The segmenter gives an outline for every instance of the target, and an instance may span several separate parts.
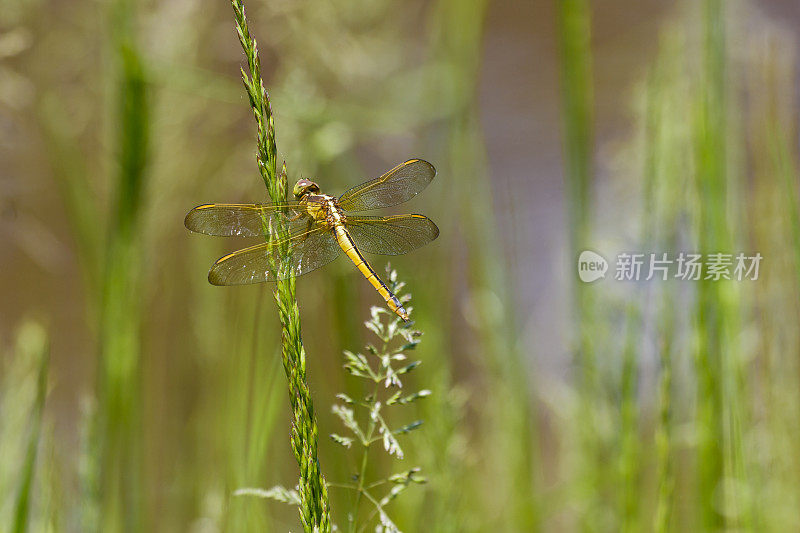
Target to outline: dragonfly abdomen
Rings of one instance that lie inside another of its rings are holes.
[[[337,240],[340,246],[345,253],[364,276],[384,299],[388,307],[405,321],[409,320],[407,312],[399,300],[384,283],[369,264],[358,249],[343,224],[336,224],[334,228]]]

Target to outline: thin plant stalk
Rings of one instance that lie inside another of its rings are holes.
[[[399,318],[381,307],[371,307],[371,319],[364,324],[377,338],[378,342],[366,346],[366,354],[345,351],[345,368],[349,374],[362,380],[361,390],[353,397],[343,394],[336,395],[344,404],[334,405],[333,412],[342,422],[348,432],[347,436],[331,434],[333,441],[348,450],[354,446],[361,451],[358,471],[351,478],[351,482],[334,485],[356,493],[352,506],[347,513],[348,531],[352,533],[369,531],[377,516],[379,531],[396,532],[399,528],[389,516],[386,506],[397,498],[411,484],[424,484],[427,480],[419,475],[420,468],[416,467],[379,479],[367,480],[370,450],[374,444],[382,444],[385,452],[396,459],[404,459],[404,454],[399,438],[422,427],[422,420],[417,420],[397,428],[391,428],[392,420],[388,415],[400,410],[395,408],[429,397],[432,393],[427,389],[409,393],[403,390],[405,376],[420,365],[421,361],[408,362],[408,353],[416,349],[422,335],[421,331],[413,329],[413,322],[401,323]],[[405,283],[398,280],[397,272],[387,265],[386,271],[389,288],[412,314],[411,293],[402,293]],[[360,507],[363,503],[369,505],[371,510],[365,519],[361,519]]]
[[[662,533],[668,531],[673,510],[673,499],[674,477],[672,455],[673,438],[672,405],[672,357],[674,329],[673,304],[673,295],[670,288],[665,288],[657,312],[655,348],[659,363],[658,384],[657,423],[655,431],[656,477],[656,496],[655,511],[652,522],[654,531]],[[672,209],[658,209],[661,179],[672,174],[669,170],[670,156],[674,156],[665,145],[663,120],[664,92],[660,85],[666,83],[663,73],[664,57],[659,57],[647,80],[645,109],[644,142],[645,216],[649,217],[645,222],[647,228],[644,243],[649,244],[651,238],[655,238],[656,227],[673,228],[657,242],[664,242],[668,251],[676,248],[676,222]],[[663,186],[671,197],[663,199],[666,205],[679,204],[679,199],[673,197],[678,186],[669,182]]]
[[[697,338],[695,360],[698,377],[698,454],[700,506],[702,526],[709,529],[723,529],[728,526],[726,511],[731,511],[729,490],[731,486],[724,483],[732,462],[732,447],[737,445],[730,431],[735,409],[727,400],[734,400],[730,385],[733,363],[726,336],[731,315],[729,292],[731,282],[715,282],[704,280],[699,283],[696,316],[696,328]],[[703,68],[705,75],[701,87],[696,126],[697,185],[699,198],[697,220],[700,251],[705,254],[729,250],[732,243],[727,224],[728,217],[727,202],[729,190],[726,154],[728,145],[726,131],[726,59],[723,3],[719,0],[705,0],[704,5],[704,55]]]
[[[117,89],[117,111],[119,119],[119,154],[116,198],[109,222],[109,234],[100,308],[100,368],[98,373],[99,423],[95,429],[101,468],[97,496],[100,503],[100,528],[104,531],[140,531],[143,527],[143,507],[145,500],[142,485],[140,364],[141,360],[141,292],[140,281],[141,247],[138,237],[148,159],[149,107],[148,88],[141,55],[137,46],[132,23],[133,9],[129,2],[121,0],[112,7],[112,26],[117,30],[115,46],[120,71]]]
[[[744,464],[742,427],[748,416],[748,410],[741,400],[746,394],[745,367],[736,336],[739,331],[739,294],[731,281],[712,282],[704,280],[699,286],[697,315],[698,335],[697,355],[699,387],[700,458],[703,525],[709,528],[747,528],[753,519],[753,507],[741,487],[747,485],[747,469]],[[735,211],[738,190],[736,166],[728,164],[727,158],[737,140],[734,121],[728,116],[728,95],[735,96],[735,92],[728,90],[725,4],[720,0],[707,0],[704,4],[704,63],[705,79],[702,87],[697,124],[697,179],[699,195],[699,248],[705,254],[731,250],[734,240],[731,225],[737,218]]]
[[[30,336],[37,342],[33,343],[38,359],[38,372],[35,401],[32,407],[30,430],[27,446],[26,456],[23,464],[21,481],[17,496],[14,515],[14,523],[11,531],[15,533],[24,533],[30,530],[30,512],[38,453],[42,431],[42,424],[44,408],[48,388],[47,384],[50,355],[49,339],[47,339],[44,329],[33,328],[29,330],[40,334]]]
[[[639,465],[640,451],[638,430],[639,408],[637,401],[638,382],[639,378],[638,363],[639,351],[637,347],[642,326],[640,306],[640,301],[629,303],[626,316],[627,334],[623,349],[623,360],[621,386],[622,400],[620,410],[620,452],[619,456],[621,491],[619,505],[621,531],[636,531],[640,496],[638,490],[640,471]]]
[[[671,295],[666,293],[662,318],[659,322],[659,328],[657,340],[657,349],[659,357],[658,414],[658,423],[655,435],[657,474],[657,491],[655,512],[653,516],[653,530],[660,533],[670,531],[671,518],[673,513],[674,487],[674,467],[672,457],[672,449],[674,437],[672,408],[672,373],[673,369],[672,356],[672,335],[674,334],[673,319],[670,312],[672,302]]]
[[[591,220],[592,116],[593,95],[590,39],[591,33],[591,21],[589,5],[586,0],[563,0],[558,2],[558,34],[560,49],[565,174],[569,223],[569,262],[576,260],[581,251],[588,247]],[[573,284],[573,314],[577,328],[576,365],[579,370],[580,418],[580,448],[584,463],[578,466],[583,485],[581,493],[586,499],[581,528],[592,529],[590,522],[594,513],[590,510],[597,505],[600,488],[600,476],[598,470],[601,461],[596,455],[595,403],[597,396],[597,372],[592,345],[593,298],[590,289],[585,284]]]
[[[301,522],[305,531],[330,531],[331,527],[327,489],[318,461],[318,432],[313,404],[306,377],[306,359],[301,337],[299,310],[296,298],[295,276],[291,274],[278,281],[275,295],[282,327],[282,360],[288,384],[289,399],[292,410],[291,446],[300,468],[299,490]],[[250,35],[242,0],[231,0],[239,38],[248,62],[248,72],[241,71],[242,79],[247,92],[257,125],[258,167],[270,198],[275,203],[287,200],[288,187],[285,165],[280,174],[277,173],[277,154],[274,125],[270,102],[261,77],[261,69],[256,40]],[[271,239],[285,235],[285,227],[272,228],[267,237]],[[287,248],[280,251],[284,258],[291,251]]]

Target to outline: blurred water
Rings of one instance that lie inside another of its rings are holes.
[[[481,111],[489,157],[491,173],[496,192],[495,204],[501,226],[514,230],[506,232],[506,248],[517,287],[517,307],[525,333],[521,340],[535,358],[538,370],[547,374],[563,374],[570,359],[568,354],[570,285],[575,278],[572,260],[568,259],[561,142],[559,79],[554,7],[551,2],[500,2],[492,4],[488,22],[481,86]],[[593,12],[593,34],[596,140],[598,155],[610,143],[628,133],[631,114],[630,88],[655,53],[657,28],[673,2],[644,1],[640,2],[605,2]],[[601,190],[610,178],[597,163],[597,189]]]

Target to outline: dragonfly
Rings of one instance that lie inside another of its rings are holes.
[[[436,176],[434,165],[420,159],[410,159],[380,176],[352,188],[337,198],[320,192],[318,184],[307,179],[299,179],[293,189],[295,201],[261,204],[203,204],[192,209],[185,217],[185,227],[194,232],[214,236],[273,237],[265,242],[224,255],[213,264],[207,277],[212,285],[239,285],[275,281],[308,273],[331,262],[343,252],[383,298],[390,309],[406,322],[410,319],[401,302],[378,275],[362,253],[401,256],[438,238],[439,228],[427,217],[418,213],[389,216],[362,216],[349,213],[389,207],[406,202],[423,190]],[[284,228],[279,236],[274,232],[277,227]]]

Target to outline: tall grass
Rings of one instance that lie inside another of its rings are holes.
[[[768,291],[760,278],[757,283],[703,281],[689,286],[678,283],[664,285],[654,316],[654,340],[660,375],[655,441],[656,481],[654,528],[660,531],[681,527],[709,529],[730,528],[757,530],[764,527],[766,492],[758,487],[764,473],[754,451],[772,438],[760,434],[760,390],[781,388],[754,380],[754,359],[762,356],[746,339],[747,324],[754,319],[745,306],[753,295]],[[679,22],[667,30],[647,85],[647,125],[645,132],[646,176],[650,171],[656,179],[652,208],[647,210],[660,228],[653,242],[656,249],[717,251],[762,250],[767,241],[752,240],[765,221],[746,201],[748,189],[776,191],[775,184],[761,181],[767,177],[758,173],[754,182],[742,181],[742,158],[734,155],[749,149],[757,161],[763,161],[763,148],[751,132],[743,135],[741,105],[741,76],[753,76],[753,56],[742,57],[740,49],[727,46],[726,33],[742,29],[718,2],[710,2],[682,10]],[[698,63],[691,53],[694,35],[701,35],[703,55]],[[762,117],[762,91],[753,91],[754,115]],[[694,375],[687,375],[685,354],[692,354]],[[689,321],[680,311],[688,302],[695,310]],[[688,123],[677,117],[691,114],[694,119]],[[695,384],[697,388],[694,398],[686,390]],[[791,214],[791,204],[776,218]],[[761,331],[755,335],[768,339],[770,331]],[[786,195],[794,203],[796,192]],[[768,130],[781,131],[774,123]]]
[[[800,272],[800,242],[798,238],[798,211],[797,150],[790,145],[796,144],[797,130],[792,117],[796,115],[797,103],[793,99],[796,75],[796,50],[786,46],[785,36],[778,33],[753,44],[753,55],[760,66],[747,74],[747,86],[760,88],[748,102],[752,107],[748,122],[754,178],[757,184],[753,193],[752,218],[759,220],[753,232],[754,246],[770,261],[762,290],[751,295],[752,312],[761,332],[757,370],[750,384],[759,401],[754,402],[754,422],[745,434],[748,450],[759,449],[762,453],[745,455],[755,473],[752,483],[760,488],[754,495],[754,527],[763,530],[791,530],[800,526],[797,514],[789,511],[800,496],[797,484],[793,482],[800,467],[797,456],[790,452],[798,438],[798,363],[796,355],[798,347],[797,304],[800,287],[797,277]]]
[[[106,21],[109,68],[91,78],[101,84],[108,79],[107,107],[97,106],[98,115],[108,114],[108,128],[113,138],[89,158],[76,138],[60,94],[55,89],[61,80],[46,80],[36,108],[57,188],[61,195],[77,246],[86,294],[86,316],[93,339],[92,348],[98,353],[96,379],[97,410],[86,415],[92,417],[84,456],[89,460],[82,483],[80,514],[81,529],[115,531],[141,530],[145,523],[145,493],[143,487],[141,396],[142,264],[142,216],[149,159],[150,102],[148,83],[136,28],[137,8],[132,2],[121,0],[110,4],[102,14]],[[102,206],[103,200],[89,177],[99,167],[112,177],[101,189],[108,189],[113,200],[107,211]]]
[[[301,338],[299,310],[296,297],[295,277],[292,272],[287,278],[278,281],[275,295],[282,327],[282,360],[288,384],[289,399],[292,410],[291,437],[292,450],[300,468],[299,493],[301,521],[305,531],[330,531],[331,527],[327,490],[320,468],[317,454],[318,446],[318,432],[313,404],[306,376],[306,356]],[[273,203],[288,201],[288,190],[285,165],[279,175],[277,171],[277,154],[274,125],[270,101],[261,78],[261,67],[256,41],[250,34],[242,1],[233,0],[232,4],[239,38],[247,59],[249,75],[242,68],[241,75],[257,124],[257,158],[258,168]],[[286,237],[285,228],[270,228],[280,237]],[[281,260],[289,255],[290,250],[283,248]]]
[[[654,303],[644,305],[640,316],[635,301],[640,288],[626,292],[628,338],[624,343],[620,389],[622,412],[618,419],[620,476],[613,489],[618,492],[614,523],[627,530],[651,527],[661,532],[686,527],[707,530],[723,528],[757,529],[765,521],[763,493],[757,489],[759,475],[764,475],[753,456],[759,427],[760,390],[773,387],[753,382],[753,346],[745,341],[751,316],[747,310],[750,296],[764,288],[759,284],[702,281],[695,284],[672,282],[648,286],[645,293]],[[642,177],[641,251],[737,251],[754,249],[749,221],[758,227],[761,216],[749,212],[742,154],[753,138],[742,133],[741,73],[754,69],[751,55],[744,59],[740,49],[728,46],[727,32],[742,30],[726,4],[714,1],[683,7],[659,44],[660,51],[644,85],[645,102],[640,115],[640,152],[624,152],[643,165],[636,175]],[[595,434],[583,443],[584,477],[600,491],[577,495],[585,528],[604,522],[606,482],[598,486],[592,483],[605,478],[603,434]],[[630,348],[652,345],[658,366],[658,392],[652,417],[637,387],[648,375],[637,376],[643,355]],[[601,388],[589,393],[596,414],[602,406],[609,376],[600,371],[594,376]],[[587,210],[573,189],[568,188],[570,208],[583,211],[571,218],[572,232],[580,232],[581,218]],[[796,200],[796,182],[783,180],[787,185],[781,218],[792,213]],[[592,335],[596,354],[607,354],[610,347],[605,336]],[[655,425],[653,446],[639,439],[652,419]],[[565,109],[566,132],[573,126],[579,111]],[[562,69],[577,64],[565,56],[569,48],[562,44]],[[596,333],[603,333],[597,328],[614,327],[595,317],[591,326]],[[566,161],[568,177],[580,166]],[[689,305],[695,312],[689,319],[680,311]],[[653,486],[652,498],[642,496],[642,490]],[[686,368],[687,354],[692,354],[692,373]],[[782,131],[775,124],[763,131]],[[567,143],[580,143],[567,133]],[[654,468],[652,475],[646,469],[652,459]],[[693,51],[703,50],[698,62]],[[574,98],[566,88],[564,98]],[[678,118],[692,116],[691,122]]]
[[[558,3],[557,22],[560,59],[560,70],[563,135],[563,154],[569,239],[567,248],[569,264],[573,264],[582,250],[590,248],[593,187],[592,175],[593,159],[593,93],[591,47],[591,16],[588,2],[584,0],[566,0]],[[571,313],[575,326],[572,342],[578,393],[580,398],[577,410],[574,415],[579,433],[579,460],[577,476],[581,501],[580,522],[583,530],[593,530],[601,495],[601,448],[598,444],[597,405],[599,390],[597,380],[596,347],[593,288],[574,282],[571,287],[572,305]]]
[[[216,385],[229,392],[227,404],[223,410],[209,405],[209,411],[221,419],[219,423],[226,428],[226,435],[222,442],[226,458],[225,467],[216,473],[227,478],[224,489],[229,493],[238,488],[258,486],[263,483],[264,475],[274,476],[282,474],[284,470],[275,468],[274,455],[289,452],[278,448],[274,442],[276,434],[284,435],[279,429],[286,402],[282,385],[280,347],[274,345],[279,338],[272,332],[268,335],[259,335],[265,321],[266,310],[271,307],[265,290],[251,305],[243,305],[236,311],[238,320],[233,332],[240,337],[231,348],[231,361],[225,361],[229,366],[223,373],[225,378]],[[270,520],[262,501],[229,496],[223,522],[226,530],[235,531],[267,530],[278,529],[275,520]]]
[[[109,531],[137,531],[145,528],[143,478],[143,454],[141,402],[141,278],[142,252],[140,236],[140,225],[149,156],[149,117],[148,86],[134,25],[136,11],[128,0],[121,0],[111,6],[110,23],[114,31],[114,58],[117,74],[115,90],[115,118],[118,122],[115,197],[108,219],[108,230],[99,307],[100,311],[97,420],[94,429],[94,453],[99,462],[97,485],[94,489],[99,506],[99,523],[87,526]]]
[[[643,157],[644,198],[645,236],[641,244],[658,243],[665,249],[676,249],[678,245],[675,208],[680,202],[676,197],[674,184],[669,181],[670,177],[681,173],[678,155],[680,148],[675,146],[675,126],[669,121],[670,111],[675,105],[673,92],[664,87],[675,80],[674,66],[668,62],[675,57],[674,44],[668,39],[661,39],[662,49],[648,75],[645,90]],[[655,310],[657,324],[653,342],[658,362],[657,418],[654,437],[656,481],[656,493],[652,523],[653,530],[660,532],[669,531],[673,512],[674,482],[674,428],[672,396],[673,352],[675,330],[673,313],[674,297],[670,288],[659,292],[663,298]],[[658,227],[670,229],[659,233]]]
[[[532,395],[522,349],[513,335],[516,328],[513,293],[506,270],[497,258],[503,256],[496,219],[487,215],[486,205],[493,205],[493,190],[487,175],[486,156],[478,113],[478,96],[475,90],[481,66],[480,59],[486,20],[487,2],[480,0],[468,2],[443,0],[436,7],[436,30],[434,34],[436,57],[450,66],[454,91],[450,103],[452,110],[447,130],[446,163],[439,173],[453,184],[448,190],[456,194],[459,210],[450,214],[459,221],[465,235],[469,235],[471,252],[468,257],[468,284],[472,298],[469,304],[475,316],[470,325],[480,344],[481,364],[486,369],[493,400],[484,410],[482,447],[491,451],[481,476],[503,480],[480,497],[491,507],[502,511],[485,515],[483,527],[531,531],[539,528],[539,513],[535,491],[537,483],[536,419],[532,407]],[[452,517],[449,523],[457,523],[458,517]],[[447,218],[447,210],[440,215]]]
[[[708,529],[718,529],[733,525],[728,522],[730,505],[739,505],[732,501],[731,485],[725,481],[735,475],[731,470],[740,443],[735,434],[737,393],[730,388],[736,386],[731,332],[728,328],[735,312],[731,283],[704,281],[699,285],[696,312],[696,332],[698,336],[695,355],[698,378],[698,453],[700,506],[703,526]],[[726,121],[727,60],[723,3],[716,0],[707,0],[704,4],[703,71],[705,76],[698,90],[697,113],[695,117],[698,203],[697,220],[698,248],[705,254],[731,249],[733,241],[729,228],[728,198],[731,190],[730,173],[727,168],[728,131]]]
[[[44,429],[43,413],[48,392],[49,342],[46,331],[41,324],[30,321],[21,325],[12,355],[1,368],[3,379],[0,383],[0,446],[4,451],[4,456],[0,463],[2,478],[0,482],[0,524],[5,524],[9,532],[20,533],[55,526],[43,494],[48,494],[45,484],[54,481],[43,473],[41,454],[48,440]],[[23,441],[16,438],[25,436]]]

